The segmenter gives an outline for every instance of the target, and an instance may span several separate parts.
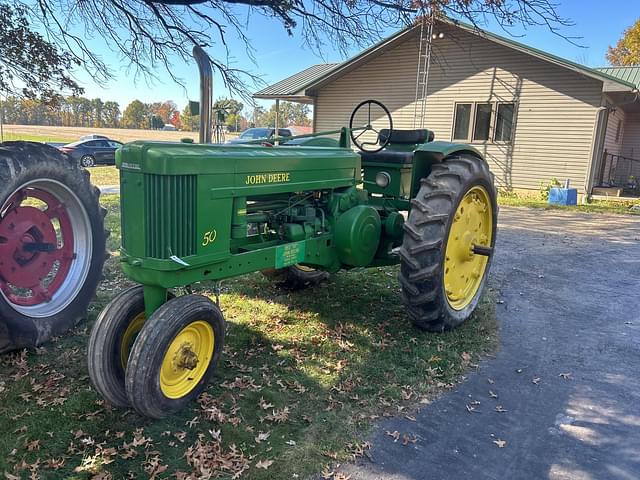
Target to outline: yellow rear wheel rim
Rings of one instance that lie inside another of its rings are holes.
[[[120,359],[123,370],[126,368],[131,350],[136,337],[142,328],[146,319],[145,311],[134,317],[132,321],[130,322],[122,336],[120,352]]]
[[[474,299],[482,283],[488,262],[488,257],[472,253],[474,246],[491,246],[493,233],[493,206],[487,190],[481,186],[473,186],[462,198],[455,213],[447,240],[445,255],[444,286],[448,303],[455,310],[461,310],[468,306]]]
[[[207,322],[199,320],[189,324],[178,333],[169,346],[163,359],[160,372],[160,385],[162,393],[168,398],[175,399],[183,397],[191,392],[198,384],[205,374],[213,357],[215,336],[212,326]]]

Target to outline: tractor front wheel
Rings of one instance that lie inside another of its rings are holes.
[[[95,389],[112,405],[126,408],[129,404],[125,388],[125,373],[130,353],[136,338],[146,320],[143,286],[135,286],[121,292],[109,302],[99,315],[92,329],[87,349],[88,369],[90,378]],[[168,292],[168,299],[174,298],[172,294]]]
[[[430,331],[441,331],[455,328],[469,318],[477,306],[485,285],[495,242],[497,219],[497,206],[496,193],[491,174],[486,163],[478,157],[463,154],[445,159],[442,163],[433,165],[431,174],[421,181],[421,187],[416,197],[412,200],[412,207],[405,228],[403,244],[400,250],[401,262],[400,280],[403,299],[412,322],[419,328]]]
[[[215,370],[223,349],[225,328],[223,315],[217,306],[209,298],[198,295],[185,295],[169,301],[156,310],[146,322],[138,334],[129,357],[126,370],[125,382],[127,394],[130,404],[143,416],[159,419],[179,410],[199,395],[206,387]]]

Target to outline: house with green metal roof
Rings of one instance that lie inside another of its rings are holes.
[[[438,139],[469,143],[486,155],[500,188],[538,190],[541,182],[546,183],[555,178],[563,182],[567,179],[584,195],[633,193],[635,179],[640,178],[640,66],[592,68],[570,61],[505,37],[450,19],[441,19],[431,26],[418,25],[404,29],[344,62],[316,65],[255,93],[254,98],[305,102],[314,105],[314,131],[330,130],[348,123],[351,110],[361,101],[372,98],[383,102],[392,113],[395,129],[430,128]]]

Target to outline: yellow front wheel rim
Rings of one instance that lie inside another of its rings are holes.
[[[199,320],[189,324],[178,333],[169,346],[164,356],[160,372],[160,385],[162,393],[167,397],[173,399],[184,397],[196,387],[205,374],[213,357],[215,341],[215,336],[212,326],[207,322]]]
[[[481,186],[473,186],[464,196],[460,202],[453,218],[447,241],[445,256],[444,285],[448,303],[455,310],[462,310],[472,302],[481,286],[488,262],[488,257],[473,253],[474,246],[490,247],[493,239],[493,205],[486,189]]]
[[[120,352],[120,359],[123,370],[125,370],[127,365],[132,346],[146,319],[145,312],[141,312],[130,322],[122,336]]]

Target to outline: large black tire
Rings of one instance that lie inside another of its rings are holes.
[[[323,270],[319,270],[297,265],[293,265],[282,269],[263,270],[262,273],[268,278],[274,281],[279,285],[290,290],[298,290],[310,287],[316,286],[329,278],[329,273]]]
[[[429,331],[443,331],[457,327],[470,317],[477,305],[485,286],[491,260],[489,256],[481,278],[477,280],[475,294],[472,287],[466,306],[455,309],[445,289],[445,256],[454,217],[465,195],[472,190],[484,189],[488,195],[487,199],[492,213],[490,245],[483,245],[492,249],[495,243],[497,219],[497,203],[493,177],[485,161],[473,155],[464,154],[446,158],[442,163],[433,165],[431,174],[421,181],[421,187],[416,197],[411,201],[412,207],[405,228],[403,243],[400,250],[401,266],[399,278],[403,300],[412,323],[418,328]]]
[[[99,206],[99,190],[90,184],[89,173],[75,161],[55,148],[36,142],[7,142],[0,144],[0,352],[21,348],[37,346],[72,327],[85,318],[88,305],[93,297],[100,278],[105,256],[105,244],[107,233],[104,229],[105,210]],[[43,219],[40,213],[29,213],[29,204],[21,205],[26,191],[28,199],[37,195],[48,200],[46,212],[52,204],[56,205],[49,222],[34,223],[27,235],[14,234],[13,218]],[[44,243],[45,231],[52,231],[58,223],[59,231],[63,231],[61,218],[66,218],[67,232],[73,232],[67,246],[73,246],[73,253],[61,253],[64,249],[64,240]],[[52,249],[44,251],[27,250],[25,237],[41,244],[30,247]],[[41,279],[42,270],[35,273],[39,265],[52,264],[52,270]],[[19,284],[26,282],[40,282],[34,289],[25,289]],[[24,267],[20,281],[7,279]],[[68,273],[56,280],[62,264]],[[34,297],[30,305],[23,303],[29,296]],[[51,287],[58,281],[62,283],[57,287]],[[63,260],[54,260],[56,254]]]
[[[206,387],[215,370],[223,349],[225,328],[223,315],[215,303],[206,297],[198,295],[185,295],[169,301],[156,310],[145,323],[135,342],[127,365],[125,382],[128,399],[137,412],[144,416],[159,419],[179,410],[198,396]],[[202,326],[210,330],[207,344],[207,334],[202,332]],[[168,367],[170,371],[167,375],[162,366]],[[199,327],[196,333],[187,329]],[[212,351],[207,350],[206,345],[212,346]],[[186,361],[191,362],[191,366],[185,366]]]
[[[107,306],[101,312],[93,326],[87,349],[87,355],[89,376],[95,389],[110,403],[115,406],[122,407],[129,406],[125,385],[125,372],[128,359],[132,346],[146,319],[143,286],[135,286],[121,292],[111,300]],[[168,292],[168,298],[174,298],[172,294]]]

